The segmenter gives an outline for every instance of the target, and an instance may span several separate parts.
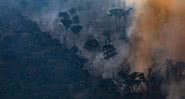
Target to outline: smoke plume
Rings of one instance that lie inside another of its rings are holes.
[[[144,0],[136,1],[132,0],[132,5],[133,3],[137,7],[136,12],[135,23],[134,28],[130,35],[131,40],[132,44],[132,49],[134,60],[135,70],[140,71],[146,71],[153,63],[153,59],[155,56],[154,52],[159,49],[163,50],[164,54],[164,55],[160,57],[163,57],[172,59],[176,61],[184,61],[185,59],[185,54],[184,52],[185,48],[183,47],[183,43],[185,39],[185,23],[184,18],[185,20],[185,15],[184,11],[185,9],[184,5],[185,1],[179,0]]]
[[[185,5],[184,7],[185,1],[183,0],[139,0],[137,1],[131,0],[130,4],[134,5],[137,9],[136,8],[135,15],[134,24],[130,33],[131,49],[131,55],[130,59],[132,59],[131,62],[134,66],[134,70],[137,71],[145,72],[149,69],[151,68],[160,70],[162,68],[155,67],[153,67],[153,64],[155,64],[157,59],[157,61],[159,66],[163,68],[171,68],[162,64],[167,60],[165,59],[170,59],[174,61],[174,62],[181,61],[185,61],[185,49],[184,45],[185,39]],[[180,81],[170,80],[167,85],[167,87],[168,99],[184,99],[184,80]]]

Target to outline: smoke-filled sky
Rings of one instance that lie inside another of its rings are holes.
[[[152,65],[153,58],[156,55],[155,50],[159,49],[162,50],[162,54],[164,54],[160,57],[163,57],[171,59],[178,61],[184,61],[185,59],[185,55],[184,50],[185,50],[184,46],[185,34],[185,25],[184,21],[185,17],[185,6],[184,8],[185,1],[181,0],[136,0],[138,1],[132,0],[132,3],[135,2],[135,4],[138,8],[136,12],[135,22],[134,29],[131,33],[133,39],[132,40],[134,44],[132,45],[137,48],[134,51],[136,55],[136,70],[142,71],[146,69],[147,69],[148,66]]]

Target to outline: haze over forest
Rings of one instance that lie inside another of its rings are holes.
[[[0,0],[0,98],[3,99],[185,99],[185,49],[184,45],[185,35],[185,1],[181,0]]]

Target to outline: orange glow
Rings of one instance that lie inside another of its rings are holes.
[[[160,49],[164,50],[165,54],[165,56],[163,57],[170,58],[176,60],[181,60],[185,61],[185,0],[137,0],[137,2],[140,1],[140,9],[137,9],[137,16],[135,20],[136,21],[135,28],[131,36],[132,48],[131,54],[133,54],[132,57],[134,56],[135,58],[134,64],[135,66],[135,70],[140,71],[144,71],[150,67],[153,63],[153,58],[155,57],[154,50],[159,49]]]

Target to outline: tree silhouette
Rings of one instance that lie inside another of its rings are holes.
[[[124,18],[124,22],[126,22],[127,19],[125,18],[131,13],[129,12],[133,9],[132,8],[128,9],[128,10],[116,8],[117,9],[113,9],[109,10],[109,14],[107,15],[114,17],[115,18],[116,30],[116,31],[120,31],[121,25],[121,18]]]
[[[66,12],[59,12],[58,16],[63,19],[70,19],[70,15]]]
[[[72,24],[72,21],[69,19],[61,19],[61,21],[63,24],[66,30],[68,30],[68,28],[70,28]]]
[[[125,85],[126,85],[127,89],[128,87],[128,92],[131,93],[135,92],[138,86],[141,85],[142,81],[144,83],[146,83],[146,79],[147,80],[144,73],[134,72],[129,74],[124,72],[119,72],[118,74],[121,79],[121,81],[120,82]]]
[[[104,46],[103,47],[104,55],[104,59],[109,59],[117,54],[116,49],[113,45],[109,44]]]
[[[79,34],[83,28],[83,26],[78,23],[80,23],[80,19],[78,15],[77,17],[76,10],[75,8],[71,8],[68,12],[64,11],[63,13],[63,11],[59,12],[58,17],[60,18],[60,22],[62,23],[65,28],[64,32],[64,36],[63,43],[65,47],[66,43],[67,35],[66,33],[67,33],[69,29],[73,32],[71,33],[78,34]]]
[[[69,11],[69,12],[72,16],[75,15],[76,15],[76,9],[75,8],[71,8]]]
[[[99,47],[100,46],[98,41],[95,39],[89,39],[91,40],[87,40],[84,46],[84,48],[90,51],[96,51]]]
[[[79,24],[80,23],[80,19],[79,16],[76,15],[72,17],[72,20],[73,24]]]
[[[120,26],[120,20],[123,14],[123,11],[125,10],[121,9],[113,9],[109,11],[109,16],[111,16],[115,18],[115,23],[116,21],[115,26],[116,24],[116,30],[119,30]]]
[[[72,20],[70,19],[70,15],[66,12],[61,12],[57,15],[62,19],[60,20],[61,22],[64,26],[67,31],[68,27],[69,29],[72,23]]]

